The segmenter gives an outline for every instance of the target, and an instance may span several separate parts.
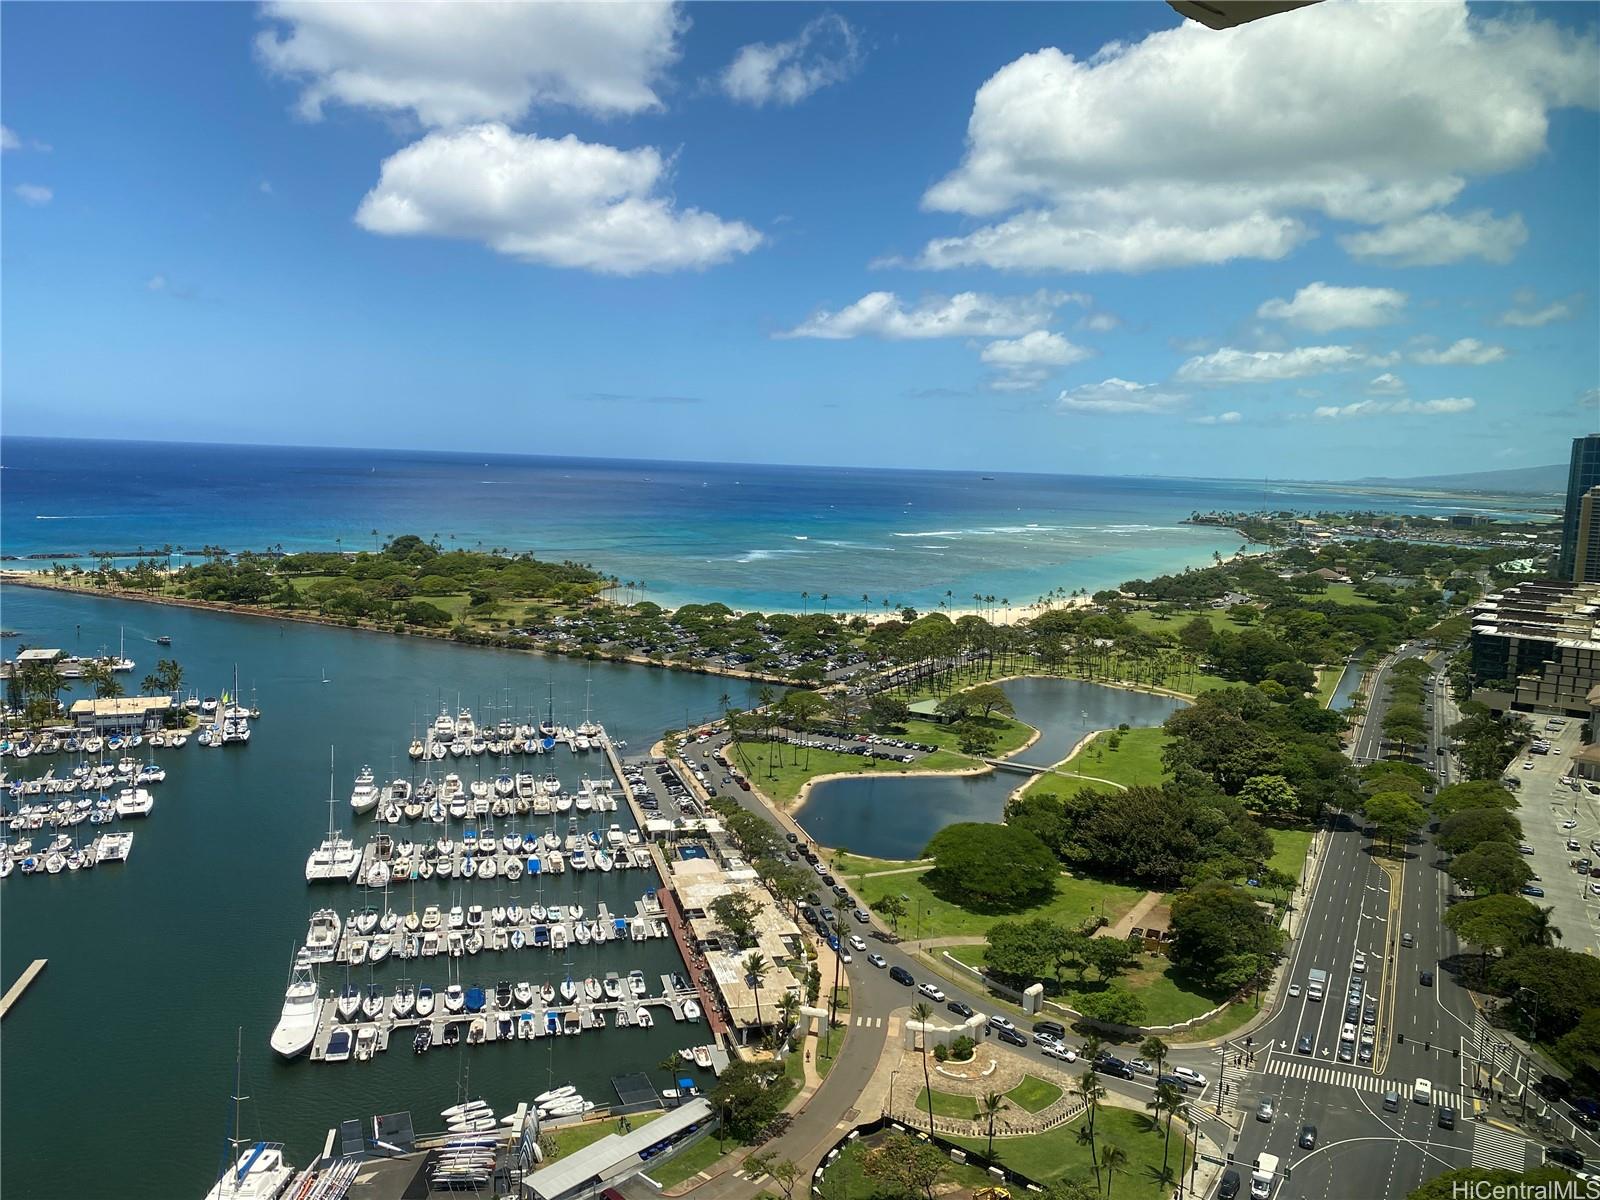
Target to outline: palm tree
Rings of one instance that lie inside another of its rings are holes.
[[[987,1121],[987,1156],[992,1162],[993,1156],[993,1143],[995,1118],[1004,1107],[1005,1099],[1003,1095],[990,1090],[981,1097],[979,1111],[981,1116],[985,1117]]]
[[[1183,1103],[1182,1094],[1171,1084],[1162,1083],[1157,1086],[1151,1100],[1145,1105],[1151,1112],[1154,1119],[1158,1119],[1163,1111],[1166,1113],[1163,1154],[1162,1175],[1163,1180],[1167,1177],[1171,1127],[1173,1116]]]
[[[1158,1037],[1152,1035],[1144,1040],[1140,1047],[1140,1054],[1145,1058],[1154,1062],[1156,1077],[1162,1075],[1164,1062],[1171,1049]]]
[[[1535,914],[1529,918],[1529,941],[1531,945],[1541,947],[1552,947],[1562,938],[1562,930],[1551,923],[1553,907],[1542,908],[1535,906]]]
[[[742,964],[747,982],[751,988],[755,1004],[757,1026],[762,1026],[759,991],[768,971],[768,965],[761,951],[752,951],[744,960]]]
[[[1074,1089],[1086,1104],[1089,1119],[1087,1128],[1092,1160],[1095,1164],[1097,1184],[1099,1184],[1099,1164],[1094,1155],[1095,1143],[1095,1119],[1098,1102],[1106,1093],[1099,1084],[1097,1074],[1091,1069],[1081,1073]]]
[[[1127,1156],[1125,1152],[1115,1145],[1109,1143],[1100,1148],[1099,1159],[1099,1164],[1104,1167],[1106,1175],[1106,1188],[1107,1200],[1110,1200],[1113,1192],[1114,1174],[1117,1168],[1126,1164]]]
[[[933,1134],[933,1100],[931,1086],[931,1079],[928,1063],[928,1036],[927,1025],[932,1015],[932,1008],[925,1002],[920,1002],[912,1009],[912,1016],[922,1027],[921,1034],[922,1052],[925,1081],[925,1092],[928,1099],[929,1133]]]
[[[803,614],[804,616],[808,608],[809,596],[809,591],[804,591],[801,593],[803,604]]]
[[[826,615],[827,609],[827,604],[830,597],[828,592],[823,592],[820,597],[824,615]]]
[[[791,1028],[796,1024],[801,1006],[800,998],[792,991],[786,991],[780,1001],[778,1006],[787,1028]]]

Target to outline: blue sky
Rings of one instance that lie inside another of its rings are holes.
[[[7,433],[497,450],[670,458],[1154,474],[1337,477],[1501,468],[1560,461],[1568,438],[1597,428],[1596,264],[1600,262],[1596,6],[1356,5],[1331,2],[1223,34],[1198,28],[1160,4],[631,6],[7,5],[0,96],[4,124],[3,415]]]

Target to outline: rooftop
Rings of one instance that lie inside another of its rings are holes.
[[[565,1195],[579,1189],[594,1180],[606,1179],[649,1147],[711,1117],[714,1110],[707,1099],[697,1098],[626,1134],[611,1134],[533,1173],[525,1182],[525,1189],[542,1200]]]
[[[73,703],[69,711],[74,716],[84,715],[105,716],[139,716],[152,711],[164,711],[171,708],[173,702],[171,696],[134,696],[97,699],[80,699]]]

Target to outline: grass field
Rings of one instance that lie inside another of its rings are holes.
[[[847,1026],[841,1025],[826,1030],[817,1040],[817,1057],[815,1063],[818,1075],[825,1079],[846,1039]]]
[[[1026,1075],[1018,1085],[1004,1094],[1007,1100],[1030,1113],[1039,1113],[1061,1098],[1063,1091],[1059,1086],[1032,1075]]]
[[[1319,704],[1325,708],[1331,704],[1335,691],[1344,671],[1344,665],[1319,668],[1316,695]]]
[[[1169,619],[1165,619],[1149,609],[1140,609],[1124,614],[1124,618],[1129,624],[1142,631],[1176,635],[1179,629],[1197,616],[1208,620],[1214,629],[1238,633],[1250,627],[1232,618],[1225,610],[1205,609],[1180,611]]]
[[[975,1097],[945,1092],[935,1088],[933,1092],[933,1110],[936,1116],[941,1116],[957,1119],[976,1119],[978,1111],[978,1103]],[[927,1087],[918,1090],[915,1107],[923,1114],[927,1114],[929,1093]]]
[[[583,1148],[610,1134],[619,1132],[618,1122],[613,1120],[602,1120],[558,1130],[549,1137],[554,1144],[557,1157],[563,1157]],[[633,1115],[628,1118],[633,1128],[637,1129],[661,1116],[661,1111]]]
[[[1114,1145],[1127,1156],[1107,1191],[1124,1200],[1167,1200],[1174,1184],[1160,1180],[1164,1136],[1145,1114],[1102,1104],[1096,1115],[1096,1146]],[[1078,1141],[1078,1129],[1087,1123],[1087,1115],[1043,1134],[993,1139],[995,1158],[1041,1185],[1068,1179],[1086,1180],[1092,1188],[1096,1175],[1089,1145]],[[1170,1142],[1169,1169],[1175,1179],[1188,1166],[1181,1140],[1175,1133]],[[979,1154],[986,1151],[987,1139],[950,1139]]]
[[[1110,749],[1111,733],[1102,732],[1058,769],[1058,774],[1038,776],[1027,784],[1025,789],[1053,792],[1058,795],[1072,795],[1085,788],[1106,787],[1097,780],[1107,780],[1122,787],[1159,784],[1170,777],[1162,765],[1162,753],[1170,738],[1158,727],[1139,727],[1122,734],[1118,749]]]
[[[714,1133],[705,1137],[659,1166],[646,1172],[653,1179],[664,1188],[669,1188],[681,1183],[716,1163],[728,1149],[734,1148],[735,1143],[729,1143],[724,1147],[719,1145],[718,1139]]]
[[[744,744],[730,757],[763,793],[782,803],[792,802],[806,782],[824,774],[854,773],[892,775],[931,771],[969,770],[982,765],[973,759],[950,751],[940,750],[926,756],[915,764],[889,763],[827,750],[799,750],[799,764],[794,763],[795,747],[772,746],[776,762],[774,779],[769,777],[765,743]]]
[[[1273,842],[1274,852],[1268,863],[1270,867],[1298,879],[1301,872],[1312,835],[1309,829],[1283,829],[1269,828],[1267,831]]]
[[[1139,889],[1058,875],[1053,898],[1031,908],[1005,913],[982,913],[964,909],[934,894],[924,882],[923,873],[868,876],[856,881],[856,893],[874,910],[886,895],[909,896],[906,915],[899,919],[899,935],[912,938],[981,935],[997,920],[1043,917],[1076,927],[1089,917],[1103,913],[1112,922],[1129,909],[1143,893]]]
[[[835,874],[842,876],[856,876],[889,871],[898,871],[908,867],[919,866],[931,866],[933,860],[901,860],[874,858],[848,853],[845,849],[832,854],[832,862]]]
[[[827,1168],[821,1182],[821,1194],[831,1200],[900,1200],[898,1192],[866,1176],[861,1164],[863,1157],[880,1138],[870,1138],[848,1143]],[[943,1192],[947,1184],[969,1191],[995,1182],[977,1166],[952,1163],[948,1163],[936,1191]]]
[[[1362,607],[1375,607],[1377,602],[1367,597],[1356,594],[1354,584],[1336,584],[1329,584],[1324,592],[1308,598],[1315,600],[1319,598],[1341,604]]]
[[[1146,1014],[1142,1023],[1151,1026],[1176,1024],[1199,1016],[1211,1010],[1226,997],[1199,991],[1174,974],[1170,963],[1160,956],[1147,956],[1140,959],[1138,967],[1122,975],[1120,981],[1144,1001]],[[1091,971],[1086,985],[1079,987],[1074,975],[1069,975],[1064,988],[1060,992],[1050,991],[1051,997],[1073,1007],[1076,996],[1101,990]],[[985,947],[981,945],[948,947],[947,952],[960,961],[977,969],[983,969]]]
[[[894,734],[906,740],[935,745],[947,750],[958,752],[959,736],[954,726],[916,719],[906,721],[904,735]],[[1027,742],[1035,733],[1033,727],[1011,718],[997,717],[990,722],[997,735],[996,747],[993,756],[1003,756],[1012,752]]]

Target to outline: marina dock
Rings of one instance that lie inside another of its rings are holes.
[[[462,1012],[436,1011],[426,1017],[393,1015],[393,998],[386,997],[378,1017],[339,1021],[334,997],[323,1000],[309,1057],[314,1061],[344,1061],[346,1057],[359,1061],[362,1032],[368,1030],[368,1054],[388,1051],[395,1035],[428,1029],[428,1045],[451,1046],[463,1040],[472,1045],[499,1041],[532,1040],[555,1036],[577,1036],[595,1029],[641,1027],[653,1023],[655,1013],[670,1014],[675,1021],[698,1021],[700,1015],[685,1005],[698,1003],[696,991],[679,976],[661,975],[662,994],[654,996],[592,999],[580,998],[569,1002],[545,1003],[536,990],[530,1005],[499,1006],[492,987],[466,989]],[[341,1031],[344,1035],[343,1047],[330,1059],[330,1046]],[[640,1020],[641,1013],[651,1015],[648,1022]]]
[[[0,998],[0,1018],[4,1017],[47,965],[48,960],[43,958],[32,961],[15,983],[6,992],[3,998]]]

